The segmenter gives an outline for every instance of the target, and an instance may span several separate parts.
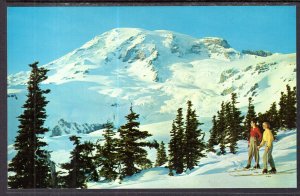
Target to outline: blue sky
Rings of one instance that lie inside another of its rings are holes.
[[[195,6],[177,7],[173,7],[8,7],[8,74],[15,73],[21,70],[29,70],[27,65],[37,60],[42,64],[52,61],[77,48],[94,37],[113,28],[124,27],[130,27],[141,28],[151,30],[157,30],[161,29],[174,31],[190,35],[199,38],[207,36],[215,36],[225,38],[230,44],[234,48],[238,50],[249,49],[256,50],[261,49],[274,52],[289,53],[296,52],[296,6],[247,6],[243,7],[233,6],[205,6],[201,7]]]

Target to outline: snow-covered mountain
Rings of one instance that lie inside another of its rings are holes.
[[[194,105],[200,118],[210,119],[217,111],[221,102],[230,99],[230,92],[236,92],[238,96],[239,106],[245,113],[248,97],[253,96],[257,111],[265,111],[273,101],[279,101],[280,92],[285,90],[285,84],[296,85],[296,54],[282,54],[278,53],[258,56],[251,52],[243,53],[236,50],[224,39],[215,37],[197,38],[165,30],[150,31],[142,29],[130,28],[118,28],[104,33],[96,37],[79,48],[45,65],[49,70],[49,77],[44,83],[44,87],[50,88],[51,92],[48,96],[49,103],[47,107],[48,118],[46,123],[50,127],[54,127],[60,119],[81,124],[97,122],[103,123],[110,119],[117,126],[124,122],[124,116],[128,113],[130,104],[134,104],[134,110],[140,114],[140,120],[142,124],[156,123],[173,119],[178,107],[185,108],[186,102],[189,98]],[[16,118],[21,112],[21,107],[25,100],[26,90],[25,90],[29,72],[24,71],[8,76],[8,104],[9,132],[16,133],[18,122]],[[13,95],[19,98],[15,99]]]
[[[104,128],[104,125],[102,124],[89,124],[85,123],[83,124],[79,124],[75,122],[68,122],[63,119],[60,119],[57,124],[51,131],[52,132],[51,136],[59,136],[67,134],[74,135],[81,134],[79,133],[87,134]]]

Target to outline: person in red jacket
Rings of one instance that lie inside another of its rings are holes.
[[[256,124],[256,122],[257,121],[253,120],[251,122],[250,136],[248,142],[248,148],[249,146],[248,153],[248,162],[246,167],[245,168],[245,169],[249,169],[251,166],[251,162],[254,156],[256,164],[255,163],[254,169],[260,169],[259,162],[259,151],[257,148],[262,138],[262,134],[261,134],[260,130]]]

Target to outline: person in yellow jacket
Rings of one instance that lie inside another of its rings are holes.
[[[273,145],[274,137],[270,129],[270,125],[268,122],[264,122],[263,125],[264,132],[261,144],[257,147],[258,149],[265,145],[266,145],[265,150],[263,156],[263,166],[264,168],[262,172],[264,174],[269,172],[270,173],[276,173],[276,170],[274,161],[272,155]],[[270,164],[271,168],[272,169],[268,171],[267,168],[268,163]]]

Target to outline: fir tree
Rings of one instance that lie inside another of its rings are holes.
[[[199,123],[195,110],[192,110],[192,105],[191,101],[188,101],[187,104],[188,105],[187,110],[185,127],[184,138],[184,162],[187,170],[188,169],[193,169],[195,165],[197,165],[198,162],[200,158],[206,156],[201,152],[204,150],[205,146],[203,139],[203,137],[201,138],[199,137],[203,136],[202,131],[202,130],[198,128],[202,123]]]
[[[248,140],[247,139],[249,138],[249,134],[251,127],[251,121],[257,118],[255,110],[255,108],[252,102],[254,100],[250,97],[249,96],[248,111],[244,121],[244,131],[242,135],[242,139]]]
[[[107,122],[105,126],[105,130],[103,136],[105,140],[104,146],[101,148],[100,146],[98,149],[97,157],[99,157],[99,165],[101,165],[100,173],[101,177],[102,175],[106,180],[111,181],[116,179],[118,175],[117,169],[118,165],[118,157],[117,140],[115,137],[114,139],[115,133],[113,130],[114,127],[112,122]]]
[[[73,150],[71,153],[70,162],[68,163],[61,164],[61,168],[68,171],[66,175],[60,176],[62,184],[62,187],[73,188],[87,188],[86,183],[87,180],[90,179],[96,181],[97,181],[99,177],[97,173],[94,161],[93,150],[94,152],[94,147],[92,143],[90,142],[85,142],[82,144],[79,142],[81,137],[73,136],[72,136],[69,138],[71,142],[72,141],[75,146]]]
[[[47,188],[53,186],[51,183],[51,170],[49,162],[49,152],[44,148],[48,145],[42,140],[44,134],[49,130],[43,126],[46,118],[47,117],[45,108],[48,102],[44,95],[50,93],[49,89],[43,91],[40,87],[41,82],[47,79],[46,73],[47,75],[48,70],[42,67],[38,67],[38,62],[28,65],[32,68],[27,86],[28,93],[26,102],[23,106],[24,110],[22,114],[18,118],[20,123],[18,133],[14,145],[17,154],[12,160],[8,167],[8,171],[14,174],[8,177],[8,184],[9,188]]]
[[[225,144],[229,144],[229,148],[231,153],[235,154],[236,153],[238,136],[236,130],[234,126],[235,124],[234,120],[232,107],[231,103],[227,102],[225,106],[225,133],[224,142]]]
[[[242,139],[243,128],[242,123],[244,118],[241,114],[241,112],[236,106],[237,102],[238,103],[236,99],[237,99],[237,95],[236,93],[232,93],[231,95],[231,99],[232,115],[233,119],[232,121],[233,125],[233,130],[231,130],[235,133],[233,133],[236,141],[240,139]]]
[[[177,109],[177,114],[176,118],[173,123],[171,133],[171,139],[169,145],[169,154],[170,158],[169,163],[170,175],[172,175],[173,171],[171,170],[175,170],[177,174],[183,173],[184,167],[184,124],[183,119],[182,108]]]
[[[97,171],[96,164],[95,155],[94,157],[95,146],[92,142],[88,141],[86,141],[82,144],[81,145],[81,149],[83,162],[82,167],[85,173],[85,182],[89,181],[93,181],[95,182],[99,180],[99,176]]]
[[[127,122],[126,124],[121,126],[119,130],[120,138],[118,142],[119,148],[119,153],[118,151],[120,161],[122,166],[121,171],[121,178],[127,176],[131,176],[136,173],[140,172],[140,170],[152,167],[152,163],[147,157],[147,152],[143,147],[157,148],[158,146],[157,141],[151,142],[145,141],[143,140],[151,136],[147,131],[140,131],[139,128],[140,123],[136,120],[139,118],[139,114],[133,113],[132,106],[130,108],[130,113],[126,116]]]
[[[262,132],[263,134],[264,130],[262,126],[263,122],[269,122],[268,118],[266,113],[263,113],[259,112],[257,116],[259,117],[257,117],[258,119],[258,126],[261,132]]]
[[[287,98],[286,94],[283,93],[285,92],[281,92],[281,95],[279,103],[279,112],[278,112],[280,123],[280,127],[282,128],[286,128],[286,121],[285,123],[287,116],[286,118],[287,114],[286,109]]]
[[[229,144],[230,152],[234,154],[237,152],[237,141],[241,138],[242,134],[243,128],[242,124],[243,116],[241,116],[241,112],[239,110],[236,106],[237,102],[236,100],[237,96],[236,93],[232,93],[231,100],[231,102],[227,102],[225,106],[225,135],[223,143],[225,144]]]
[[[165,146],[164,142],[162,141],[159,146],[157,150],[157,157],[155,165],[156,167],[160,166],[164,164],[168,161],[166,153]]]
[[[265,114],[266,121],[270,123],[272,132],[275,138],[280,127],[280,123],[279,116],[276,105],[276,102],[273,102],[270,108]]]
[[[170,139],[171,137],[169,144],[169,157],[168,161],[169,175],[172,176],[173,176],[173,169],[174,171],[178,164],[178,156],[177,151],[178,153],[177,136],[177,129],[175,125],[175,119],[172,124],[172,128],[170,132]]]
[[[214,148],[214,144],[215,145],[219,144],[217,142],[217,124],[216,115],[214,115],[212,121],[212,127],[210,131],[210,139],[208,141],[207,147],[207,151],[212,152],[216,152]]]
[[[222,138],[220,141],[220,153],[219,151],[218,155],[222,154],[222,155],[226,154],[226,152],[225,147],[226,149],[225,144],[225,138]]]
[[[220,111],[217,112],[216,128],[217,136],[217,143],[220,144],[220,151],[216,154],[221,155],[219,154],[224,154],[226,153],[225,146],[226,142],[225,139],[226,135],[225,130],[226,132],[226,126],[225,121],[226,123],[225,116],[225,104],[226,103],[222,102]]]
[[[217,138],[217,142],[218,144],[222,142],[221,141],[225,136],[225,131],[224,133],[225,129],[225,104],[223,101],[221,104],[221,110],[217,112],[217,121],[216,126]]]
[[[297,113],[296,105],[297,101],[296,94],[296,88],[295,86],[292,90],[291,87],[288,85],[286,85],[287,92],[286,97],[286,114],[285,125],[287,129],[292,129],[296,128],[296,124],[297,116],[296,111]]]
[[[283,128],[287,129],[291,129],[296,128],[296,105],[297,101],[296,96],[296,87],[293,88],[293,91],[289,85],[286,85],[287,94],[286,92],[286,94],[282,92],[281,91],[281,96],[279,104],[280,107],[279,112],[280,126]]]

